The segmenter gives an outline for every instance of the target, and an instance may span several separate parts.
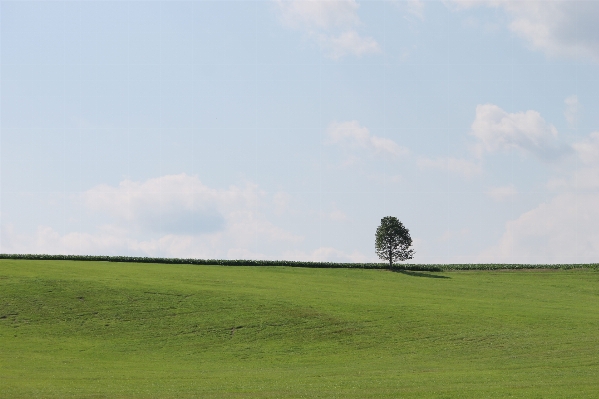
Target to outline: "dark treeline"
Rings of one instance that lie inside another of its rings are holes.
[[[211,265],[232,266],[278,266],[320,268],[349,268],[372,269],[389,269],[389,263],[348,263],[326,262],[293,261],[279,260],[238,260],[178,258],[160,258],[125,256],[79,255],[18,254],[17,254],[0,254],[0,259],[50,260],[91,261],[140,263]],[[599,263],[591,263],[587,264],[396,264],[392,266],[394,270],[425,271],[434,272],[458,270],[514,270],[537,269],[550,269],[599,268]]]

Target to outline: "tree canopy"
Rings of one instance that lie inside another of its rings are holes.
[[[389,267],[392,267],[394,262],[412,259],[414,254],[414,250],[409,248],[412,244],[412,240],[410,236],[409,231],[396,217],[388,216],[381,219],[381,225],[376,229],[375,244],[376,252],[380,259],[389,261]]]

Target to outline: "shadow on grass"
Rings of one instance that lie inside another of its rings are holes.
[[[450,279],[451,277],[440,275],[435,274],[428,272],[413,271],[405,270],[400,270],[392,269],[393,272],[399,273],[411,276],[418,277],[432,278],[441,279]]]

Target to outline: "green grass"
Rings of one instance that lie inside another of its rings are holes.
[[[208,398],[239,397],[282,398],[286,397],[391,398],[479,398],[483,397],[548,398],[596,398],[599,391],[599,272],[592,270],[515,271],[470,271],[437,273],[350,269],[318,269],[275,267],[238,267],[59,261],[0,260],[0,398]]]

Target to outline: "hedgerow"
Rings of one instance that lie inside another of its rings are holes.
[[[348,268],[371,269],[388,269],[389,265],[385,263],[350,263],[328,262],[292,261],[282,260],[240,260],[179,258],[161,258],[126,256],[82,255],[59,255],[37,254],[0,254],[0,259],[50,260],[91,261],[134,263],[185,264],[200,265],[241,266],[281,266],[315,268]],[[577,264],[501,264],[397,264],[392,267],[396,270],[419,271],[439,272],[444,271],[471,270],[519,270],[542,269],[563,269],[586,268],[599,269],[599,263]]]

